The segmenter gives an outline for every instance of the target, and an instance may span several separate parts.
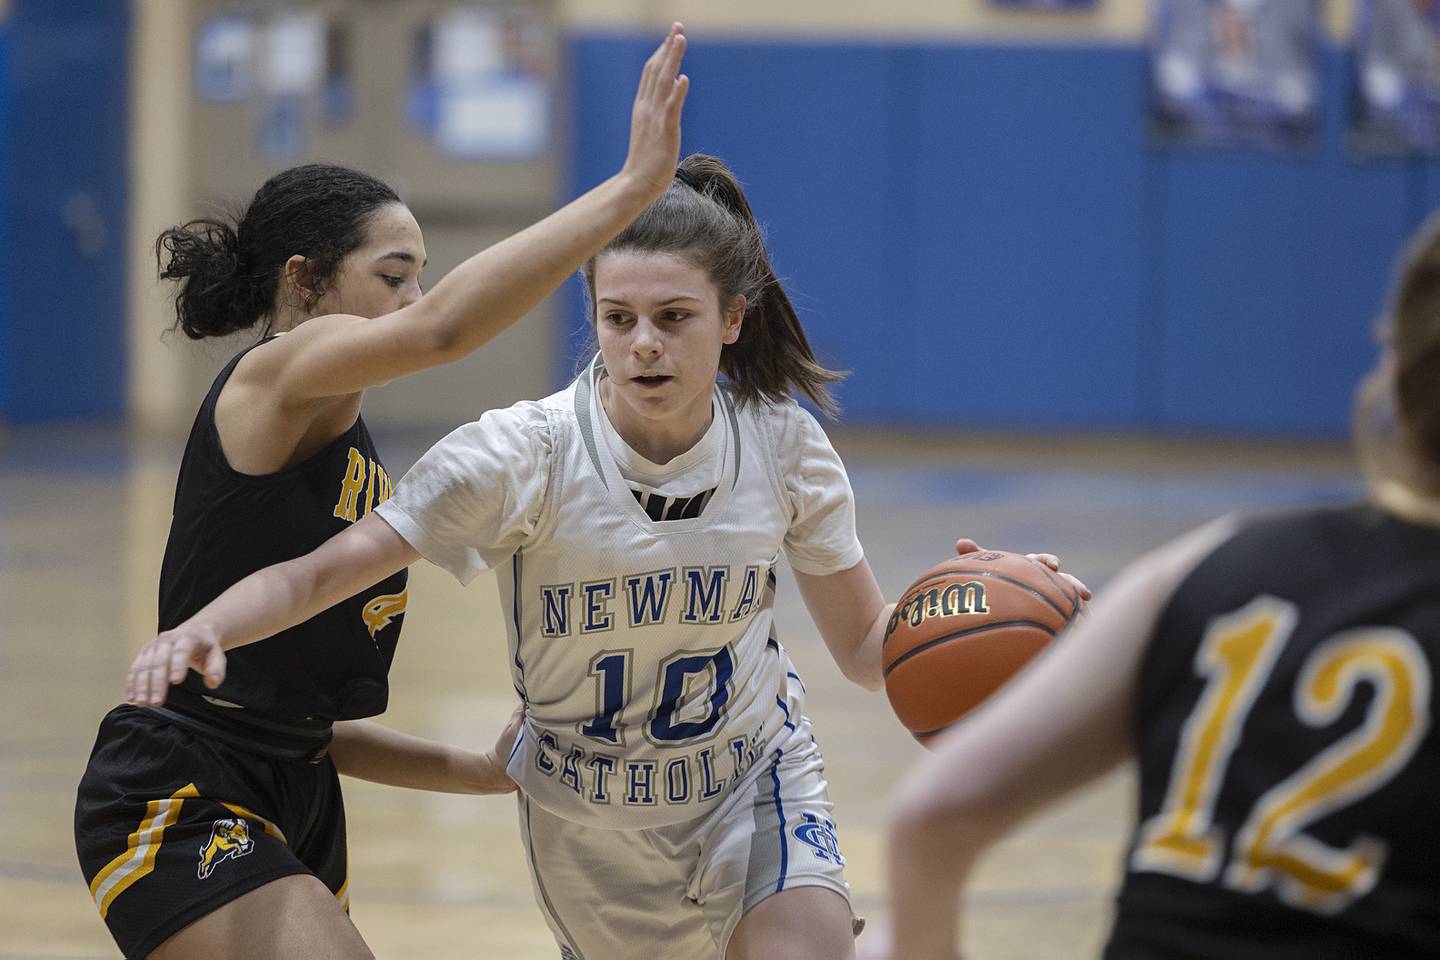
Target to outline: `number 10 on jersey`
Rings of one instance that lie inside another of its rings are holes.
[[[657,744],[670,745],[691,741],[711,734],[723,718],[731,693],[734,662],[730,647],[726,646],[712,654],[688,652],[674,654],[661,663],[654,701],[645,730],[648,739]],[[633,651],[601,651],[592,659],[589,673],[597,679],[597,713],[593,720],[579,725],[579,732],[586,737],[611,745],[624,744],[624,725],[617,720],[631,698],[633,675]],[[681,720],[677,717],[686,701],[694,703],[698,698],[685,696],[698,683],[704,683],[709,692],[705,715],[695,719]]]

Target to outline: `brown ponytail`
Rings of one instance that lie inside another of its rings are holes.
[[[738,181],[721,160],[696,153],[682,160],[675,183],[599,254],[622,251],[675,254],[702,268],[718,290],[722,306],[744,296],[747,305],[739,339],[721,349],[720,370],[734,383],[739,402],[781,401],[797,390],[833,419],[839,412],[829,386],[843,379],[846,374],[825,368],[816,358],[797,315],[769,261],[762,233]],[[593,304],[595,258],[584,267],[586,287]]]

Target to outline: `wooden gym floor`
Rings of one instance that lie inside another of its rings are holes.
[[[131,442],[118,432],[25,429],[0,440],[0,904],[0,959],[118,957],[92,904],[74,857],[71,828],[74,794],[101,716],[117,702],[132,653],[153,633],[157,581],[180,447]],[[1135,554],[1220,512],[1344,499],[1361,490],[1348,456],[1338,447],[1003,438],[901,437],[836,433],[857,496],[861,537],[884,590],[892,597],[965,534],[996,548],[1056,551],[1071,570],[1097,588]],[[353,918],[379,957],[553,959],[557,952],[532,899],[510,798],[470,798],[423,794],[347,781]],[[968,893],[967,955],[987,960],[1093,956],[1102,941],[1131,802],[1129,775],[1122,772],[1031,824],[989,856]],[[410,612],[394,670],[388,723],[424,735],[477,746],[490,743],[512,706],[496,597],[487,577],[466,589],[423,563],[414,569]],[[808,683],[808,709],[824,753],[857,912],[883,922],[881,847],[890,784],[921,753],[890,715],[884,696],[866,694],[838,676],[783,571],[778,612],[783,639]],[[394,477],[446,431],[443,425],[428,433],[378,438]]]

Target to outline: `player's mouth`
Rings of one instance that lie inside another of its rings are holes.
[[[631,382],[636,384],[643,388],[651,389],[660,387],[667,383],[673,378],[669,376],[661,375],[646,375],[632,377]]]

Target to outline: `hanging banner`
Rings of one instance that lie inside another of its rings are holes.
[[[1151,68],[1150,125],[1154,138],[1164,144],[1251,145],[1286,148],[1308,145],[1316,138],[1319,94],[1316,61],[1320,26],[1318,0],[1156,0]]]
[[[1369,154],[1440,154],[1440,45],[1440,0],[1357,0],[1351,127],[1351,144],[1357,151]]]

